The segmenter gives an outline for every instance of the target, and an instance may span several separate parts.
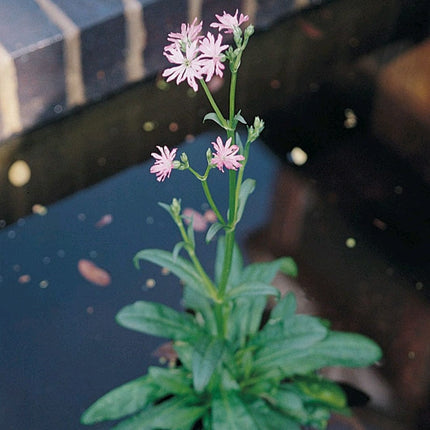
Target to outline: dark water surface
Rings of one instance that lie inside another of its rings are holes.
[[[1,363],[0,414],[1,428],[6,430],[75,430],[79,428],[79,416],[89,404],[109,389],[145,373],[147,366],[158,361],[151,353],[163,342],[159,339],[132,332],[118,326],[113,319],[120,308],[139,299],[161,302],[180,309],[181,289],[177,279],[171,275],[163,275],[159,267],[145,263],[139,272],[132,264],[132,257],[142,248],[159,248],[171,250],[180,237],[168,214],[157,205],[158,201],[170,203],[173,197],[182,197],[182,205],[203,213],[207,208],[201,186],[190,173],[174,171],[170,179],[160,185],[149,172],[149,162],[130,169],[48,207],[45,215],[31,215],[2,230],[0,234],[1,261],[0,266],[0,325]],[[257,188],[249,201],[248,212],[239,231],[239,240],[265,222],[274,178],[279,161],[260,144],[256,143],[249,163],[248,175],[258,180]],[[80,259],[88,259],[111,275],[111,283],[104,287],[89,282],[80,275],[77,266]],[[205,162],[205,151],[216,135],[205,134],[180,149],[186,151],[194,166]],[[196,233],[202,253],[202,262],[210,271],[213,264],[215,245],[211,244],[204,249],[204,233]],[[217,181],[212,194],[221,207],[227,178],[214,170],[211,178]],[[113,221],[102,227],[96,227],[97,222],[108,213]]]

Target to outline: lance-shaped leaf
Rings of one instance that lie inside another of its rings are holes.
[[[280,293],[278,289],[272,286],[262,282],[254,281],[249,281],[232,288],[228,292],[227,297],[230,299],[235,299],[239,297],[256,296],[266,296],[270,295],[278,297]]]
[[[147,370],[150,377],[166,390],[168,394],[180,395],[192,393],[191,378],[189,374],[185,369],[181,367],[175,368],[164,368],[156,366],[152,366]]]
[[[206,239],[205,237],[206,243],[209,243],[224,226],[221,223],[217,222],[210,226],[206,234]]]
[[[235,222],[239,222],[242,217],[246,204],[248,197],[252,194],[255,189],[256,181],[253,179],[247,178],[241,185],[240,191],[239,194],[237,213],[237,221]]]
[[[307,338],[298,339],[298,344],[291,344],[287,341],[282,344],[270,343],[267,347],[260,349],[256,355],[256,359],[254,363],[258,373],[279,372],[277,377],[286,377],[299,374],[303,374],[329,366],[360,367],[364,367],[373,364],[381,358],[382,353],[378,345],[367,337],[355,333],[331,332],[323,339],[305,347]]]
[[[214,397],[212,404],[212,430],[241,430],[245,429],[262,430],[277,430],[281,429],[296,430],[300,430],[300,426],[284,415],[270,408],[265,401],[259,399],[243,398],[235,391],[225,391]]]
[[[222,356],[224,349],[224,340],[219,338],[212,338],[206,335],[197,340],[194,349],[192,357],[193,384],[196,391],[199,392],[203,391],[209,382],[210,379]]]
[[[116,317],[117,322],[121,325],[127,328],[156,336],[168,338],[176,340],[186,340],[193,337],[199,333],[199,328],[192,317],[187,314],[179,312],[162,304],[143,301],[139,301],[120,310]]]
[[[247,266],[243,271],[241,275],[241,282],[252,281],[257,281],[264,282],[270,285],[278,272],[282,264],[284,258],[281,258],[270,262],[263,262],[253,263]]]
[[[108,392],[89,407],[83,414],[81,418],[81,423],[87,425],[108,420],[115,420],[135,413],[143,409],[152,402],[165,396],[167,392],[164,387],[158,385],[150,376],[146,375],[141,377],[120,386]]]
[[[219,118],[216,114],[215,112],[211,112],[207,114],[206,114],[203,119],[203,122],[206,122],[207,120],[211,120],[213,121],[223,128],[225,128],[225,127]]]
[[[173,397],[141,412],[115,426],[112,430],[146,430],[159,429],[182,430],[190,430],[194,424],[207,410],[207,406],[192,404],[190,397]]]
[[[187,285],[191,288],[195,289],[208,297],[211,297],[208,291],[204,287],[205,283],[201,277],[194,268],[191,263],[179,256],[173,254],[167,251],[156,249],[147,249],[139,252],[135,255],[134,260],[135,265],[139,268],[139,260],[145,260],[156,264],[169,270],[182,280]]]

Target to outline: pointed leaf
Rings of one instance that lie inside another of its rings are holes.
[[[228,292],[227,297],[230,299],[234,299],[239,297],[254,296],[260,295],[262,296],[266,296],[270,295],[278,297],[280,293],[278,289],[272,286],[265,283],[256,281],[252,282],[246,282],[232,288]]]
[[[242,183],[239,194],[237,213],[237,222],[239,222],[242,217],[246,204],[248,198],[250,194],[252,194],[255,189],[256,181],[253,179],[248,178]]]
[[[108,420],[115,420],[140,411],[152,402],[166,395],[166,390],[154,382],[150,376],[146,375],[118,387],[110,391],[100,398],[94,403],[82,414],[81,423],[87,425]]]
[[[252,281],[257,281],[264,282],[268,284],[271,284],[279,270],[282,263],[282,258],[269,262],[263,262],[253,263],[247,266],[243,271],[241,275],[241,282]]]
[[[270,321],[274,322],[276,320],[280,320],[285,321],[290,318],[295,314],[297,306],[296,299],[294,294],[290,292],[285,295],[276,305],[272,310],[270,314]]]
[[[217,330],[217,325],[211,300],[207,298],[195,290],[194,290],[186,286],[185,285],[183,299],[185,308],[193,310],[197,313],[200,312],[202,316],[204,321],[203,325],[210,334],[216,334]]]
[[[146,249],[137,253],[134,258],[135,263],[138,267],[139,260],[145,260],[157,264],[161,267],[165,267],[177,276],[187,285],[191,288],[195,289],[208,297],[211,295],[203,288],[204,282],[197,272],[195,270],[192,264],[186,260],[178,256],[175,257],[173,254],[167,251],[156,249]]]
[[[172,252],[172,255],[173,261],[176,261],[180,251],[184,248],[185,244],[185,242],[181,241],[176,244]]]
[[[144,333],[150,334],[154,336],[169,338],[176,340],[186,340],[198,334],[199,328],[190,315],[184,313],[180,313],[173,309],[159,303],[154,303],[142,301],[138,301],[131,305],[129,305],[120,310],[116,317],[117,322],[124,327]]]
[[[207,114],[206,114],[203,119],[203,122],[206,122],[207,120],[211,120],[213,121],[223,128],[224,128],[223,124],[222,123],[218,117],[215,112],[211,112]]]
[[[165,401],[141,412],[134,416],[122,422],[113,428],[113,430],[149,430],[158,429],[181,430],[190,430],[194,424],[206,411],[207,407],[190,404],[190,399],[187,397],[173,397]]]
[[[153,380],[158,382],[156,383],[165,389],[168,394],[180,395],[183,394],[188,394],[192,393],[192,389],[191,384],[192,383],[190,375],[186,372],[184,368],[164,368],[156,366],[152,366],[148,369],[148,373]]]
[[[212,224],[208,230],[206,234],[206,243],[209,243],[224,226],[221,223],[217,222],[213,224]]]
[[[294,345],[288,344],[288,341],[275,347],[276,343],[272,343],[267,347],[260,350],[256,355],[255,366],[258,370],[258,373],[266,373],[270,371],[279,372],[277,377],[286,377],[300,374],[304,374],[330,366],[359,367],[365,367],[374,363],[380,359],[381,355],[381,351],[378,345],[364,336],[354,333],[330,332],[326,338],[307,347],[303,347],[305,343]],[[311,338],[307,339],[305,338],[298,341],[311,341]]]
[[[198,392],[202,392],[209,382],[210,379],[222,356],[224,348],[224,340],[219,338],[213,338],[206,336],[199,339],[196,343],[192,358],[193,381],[194,389]]]
[[[289,257],[284,257],[279,260],[281,260],[281,264],[279,270],[284,274],[293,277],[297,277],[298,273],[298,268],[293,258]]]

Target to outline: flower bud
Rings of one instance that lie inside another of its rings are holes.
[[[245,38],[246,39],[247,39],[251,36],[253,35],[255,30],[253,25],[251,23],[245,30],[244,34]]]
[[[172,214],[175,217],[179,216],[181,211],[181,203],[180,199],[173,198],[172,202],[170,206]]]
[[[233,34],[234,40],[237,46],[241,46],[242,42],[242,31],[240,27],[238,26],[234,26]]]
[[[213,156],[212,152],[210,148],[209,147],[206,153],[207,162],[209,166],[216,167],[211,163]]]
[[[264,128],[264,121],[257,116],[254,120],[254,124],[252,126],[248,127],[248,141],[251,142],[255,141],[260,135]]]

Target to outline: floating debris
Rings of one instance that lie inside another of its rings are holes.
[[[356,245],[356,241],[355,239],[351,237],[352,238],[348,238],[345,243],[348,248],[354,248]]]
[[[10,183],[16,187],[21,187],[27,184],[31,177],[31,170],[29,166],[25,161],[21,160],[16,160],[10,167],[8,171],[8,178]]]
[[[344,127],[348,129],[355,128],[357,124],[357,118],[353,110],[348,108],[344,110],[345,118],[346,118],[344,122]]]
[[[279,89],[281,87],[281,83],[278,79],[274,79],[270,81],[270,87],[273,89]]]
[[[24,275],[19,276],[18,281],[21,284],[25,284],[30,282],[31,280],[31,276],[27,274],[22,274]]]
[[[287,158],[293,163],[298,166],[302,166],[303,165],[307,162],[308,158],[307,154],[304,150],[299,147],[295,147],[287,154]]]
[[[39,283],[39,287],[43,289],[47,288],[49,286],[49,282],[47,280],[43,280]]]
[[[77,217],[79,221],[83,222],[84,221],[86,220],[86,214],[82,213],[79,213]]]
[[[381,220],[377,218],[376,217],[373,221],[373,225],[377,228],[383,231],[385,231],[387,228],[387,224]]]
[[[171,122],[169,125],[169,131],[173,132],[177,132],[179,128],[179,127],[178,123],[174,122]]]
[[[306,20],[303,19],[299,19],[298,22],[301,29],[303,33],[311,39],[317,40],[318,39],[322,39],[324,35],[323,31],[310,22]]]
[[[151,288],[155,287],[156,283],[156,282],[153,278],[149,278],[149,280],[148,278],[145,284],[147,288]]]
[[[87,314],[92,315],[94,312],[94,308],[92,306],[88,306],[86,309]]]
[[[106,214],[100,218],[95,224],[96,229],[97,228],[101,228],[110,224],[113,222],[113,216],[110,214]]]
[[[99,267],[89,260],[81,259],[78,263],[78,270],[81,275],[88,281],[96,285],[104,287],[108,286],[111,282],[111,277],[109,273],[105,270]]]
[[[32,211],[33,213],[41,216],[45,216],[48,212],[47,208],[44,206],[40,204],[34,204],[32,207]]]

